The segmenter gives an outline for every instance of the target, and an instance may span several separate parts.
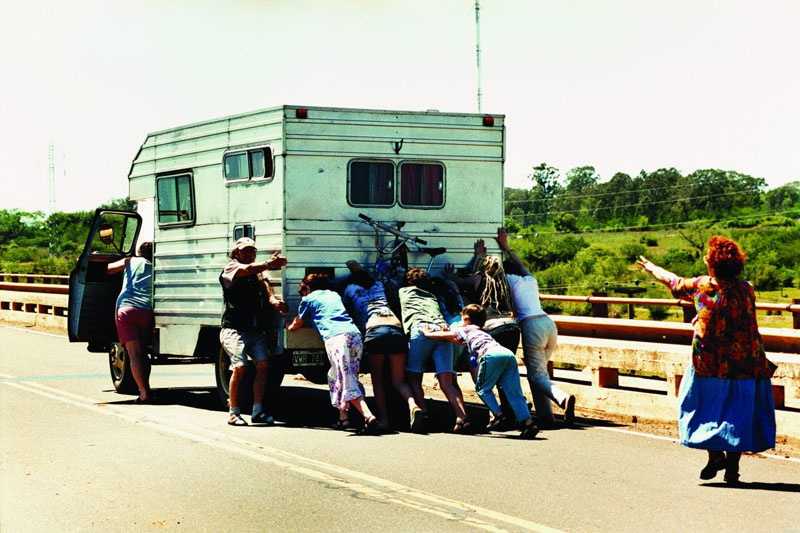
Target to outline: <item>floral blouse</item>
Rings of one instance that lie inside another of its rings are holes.
[[[674,297],[693,300],[697,313],[693,321],[694,333],[692,348],[692,363],[697,376],[737,379],[770,378],[777,367],[766,359],[764,347],[757,325],[754,290],[751,284],[743,280],[727,281],[707,276],[692,278],[677,278],[670,284]]]

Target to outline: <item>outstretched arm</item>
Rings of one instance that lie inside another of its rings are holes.
[[[456,335],[453,331],[431,331],[424,328],[419,328],[426,337],[440,340],[444,340],[453,343],[463,345],[467,345],[459,340]]]
[[[495,239],[501,249],[508,255],[510,259],[520,267],[525,275],[530,275],[530,273],[527,269],[522,261],[510,247],[508,243],[508,239],[506,230],[503,226],[497,229],[497,235]]]
[[[652,275],[658,281],[670,288],[672,288],[672,284],[678,277],[677,275],[663,268],[656,265],[651,261],[642,256],[638,259],[637,264]]]
[[[304,323],[304,321],[298,316],[296,316],[293,320],[286,328],[289,331],[293,331],[300,328]]]
[[[121,272],[130,261],[131,257],[126,257],[117,261],[107,264],[107,274],[115,274]]]

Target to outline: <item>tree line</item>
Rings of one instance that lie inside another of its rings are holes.
[[[748,227],[760,223],[759,217],[781,215],[800,215],[800,183],[795,182],[767,191],[765,180],[737,172],[713,169],[697,170],[686,175],[674,168],[659,169],[652,172],[642,171],[635,177],[619,172],[603,183],[592,165],[572,168],[562,177],[556,167],[543,163],[535,167],[527,177],[531,183],[530,189],[505,188],[506,226],[512,233],[531,226],[552,226],[555,231],[574,232],[599,230],[653,229],[698,220],[726,221],[728,227]]]

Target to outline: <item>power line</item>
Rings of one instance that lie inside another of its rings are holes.
[[[549,199],[550,201],[566,199],[588,198],[614,195],[633,194],[637,194],[648,191],[671,190],[692,187],[703,187],[710,184],[696,183],[677,185],[640,189],[611,192],[564,196],[564,195],[554,198]],[[739,177],[730,177],[728,178],[719,178],[709,185],[714,185],[722,182],[735,181],[741,181],[747,178]],[[530,201],[542,201],[542,199],[535,200],[517,200],[509,201],[506,203],[516,203]],[[610,182],[603,182],[595,185],[603,186]],[[751,179],[760,179],[758,178],[748,177]],[[516,189],[520,191],[525,189]]]

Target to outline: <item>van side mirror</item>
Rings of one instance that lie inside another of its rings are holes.
[[[107,223],[101,223],[99,226],[99,237],[102,242],[107,245],[112,245],[114,236],[114,231],[111,225]]]

